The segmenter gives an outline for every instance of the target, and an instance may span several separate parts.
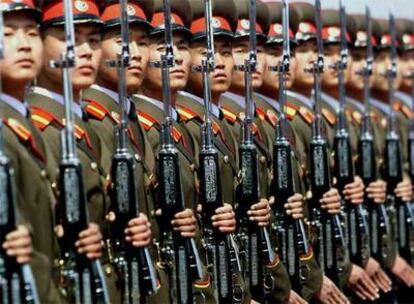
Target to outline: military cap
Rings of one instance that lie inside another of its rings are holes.
[[[332,43],[340,43],[341,41],[340,15],[339,10],[323,10],[321,15],[322,19],[323,28],[322,29],[322,38],[325,44]],[[348,31],[353,26],[353,20],[347,17],[347,23],[346,27],[347,31],[345,36],[347,41],[347,43],[351,43],[351,39]]]
[[[389,21],[384,19],[374,19],[372,24],[373,28],[373,34],[375,37],[377,41],[376,49],[379,50],[386,49],[391,47],[391,40],[392,42],[391,36],[389,32]],[[398,42],[397,45],[398,47]]]
[[[188,0],[171,0],[171,24],[173,32],[182,32],[190,36],[191,34],[189,29],[191,25],[191,17],[192,15],[190,3]],[[153,27],[152,31],[150,33],[151,36],[162,34],[164,33],[165,27],[163,5],[163,0],[154,0],[154,12],[151,23]]]
[[[73,19],[75,24],[88,23],[93,23],[97,24],[102,25],[99,9],[97,2],[93,0],[72,0]],[[64,1],[58,0],[46,4],[43,8],[43,18],[41,24],[42,28],[59,25],[63,25],[65,21],[64,16]]]
[[[2,0],[0,4],[0,9],[3,13],[7,13],[21,11],[26,11],[33,14],[33,16],[37,21],[41,21],[42,17],[42,12],[35,5],[34,1],[32,0]]]
[[[224,36],[230,38],[234,38],[234,32],[236,28],[237,24],[237,12],[235,2],[232,0],[220,1],[222,0],[212,0],[212,13],[213,17],[211,21],[213,29],[214,36]],[[204,8],[204,0],[192,0],[191,5],[192,15],[192,21],[190,29],[192,33],[192,41],[206,38],[206,24]]]
[[[348,28],[348,32],[350,36],[351,40],[351,47],[356,48],[365,48],[367,45],[367,36],[366,19],[365,15],[348,15],[347,18],[348,20],[352,20],[352,26]],[[371,42],[373,46],[377,46],[377,41],[374,35],[372,34],[371,38]]]
[[[266,44],[271,44],[275,43],[278,44],[283,43],[283,10],[282,12],[283,7],[282,2],[278,1],[279,2],[272,0],[265,1],[269,12],[269,25],[266,30],[267,38]],[[292,22],[297,23],[297,17],[296,11],[290,9],[289,14],[289,19],[290,23],[289,26],[289,37],[291,43],[296,43],[293,32],[290,25]]]
[[[414,48],[414,23],[412,20],[404,19],[397,19],[396,21],[397,33],[397,38],[399,46],[399,50],[402,51],[406,51],[413,50]]]
[[[299,42],[317,38],[317,29],[315,23],[315,8],[312,4],[305,2],[295,2],[291,4],[292,12],[291,10],[291,15],[295,12],[297,16],[296,20],[292,20],[291,24],[294,32],[295,32],[295,39]]]
[[[143,1],[139,1],[134,0],[132,1],[128,1],[127,7],[128,17],[129,24],[140,24],[145,26],[149,28],[152,28],[150,21],[151,21],[153,12],[153,0]],[[111,27],[120,25],[120,5],[119,1],[110,1],[104,9],[101,15],[101,19],[104,23],[104,29]]]
[[[239,38],[248,37],[250,33],[249,8],[248,1],[241,1],[239,0],[235,2],[238,16],[238,20],[236,29],[235,34],[235,38]],[[257,38],[266,39],[265,30],[268,26],[269,22],[269,12],[266,5],[261,0],[257,0],[257,19],[256,30]]]

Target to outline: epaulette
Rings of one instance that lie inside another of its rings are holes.
[[[159,123],[157,119],[156,119],[150,115],[141,111],[137,111],[138,118],[143,127],[144,127],[145,131],[149,131],[153,126]]]
[[[410,108],[406,105],[399,101],[397,101],[393,103],[393,107],[395,111],[399,111],[400,112],[404,115],[409,119],[412,119],[413,117],[413,113]]]
[[[262,121],[266,119],[266,114],[264,110],[260,107],[256,107],[256,113],[258,116]]]
[[[273,127],[275,127],[277,123],[278,117],[277,119],[277,114],[272,110],[268,109],[266,112],[266,116],[267,120],[271,123]]]
[[[353,119],[352,117],[353,113],[352,109],[348,108],[346,108],[345,112],[346,118],[347,116],[348,121],[352,121]]]
[[[334,114],[326,108],[322,108],[321,112],[322,112],[323,117],[327,120],[330,125],[335,125],[336,121],[336,117],[335,114]]]
[[[235,114],[231,111],[223,107],[221,109],[224,117],[226,120],[232,124],[234,124],[237,120],[237,115]]]
[[[212,128],[214,135],[218,135],[216,134],[220,133],[221,129],[217,122],[213,121],[212,122]]]
[[[93,100],[89,99],[85,99],[84,101],[87,102],[85,109],[88,115],[93,118],[100,120],[103,120],[107,115],[117,123],[116,119],[112,116],[108,109],[101,104]]]
[[[193,119],[195,119],[202,123],[204,121],[202,117],[192,110],[186,107],[177,105],[176,108],[176,110],[180,116],[180,119],[185,122],[187,122]]]
[[[306,107],[302,106],[299,109],[299,113],[305,121],[306,122],[309,124],[312,124],[314,120],[314,114],[309,110]]]
[[[285,110],[286,116],[288,120],[292,120],[296,114],[298,110],[298,107],[292,104],[289,104],[289,103],[285,105]]]
[[[31,106],[31,119],[33,123],[36,127],[42,131],[44,131],[47,127],[53,123],[57,124],[59,128],[63,128],[64,126],[62,121],[54,115],[51,113],[41,108],[35,106]]]

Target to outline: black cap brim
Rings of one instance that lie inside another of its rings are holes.
[[[103,24],[102,20],[95,15],[89,14],[77,14],[73,16],[73,19],[74,25],[79,24],[94,24],[99,26],[103,26]],[[41,28],[44,29],[48,27],[55,26],[61,26],[65,24],[65,20],[63,16],[61,17],[57,17],[41,23]]]
[[[234,35],[231,31],[223,29],[219,29],[215,28],[214,30],[213,28],[213,33],[214,37],[223,37],[232,40],[234,39]],[[206,39],[206,33],[205,31],[201,31],[203,32],[193,33],[190,41],[193,42],[200,41],[198,40]]]

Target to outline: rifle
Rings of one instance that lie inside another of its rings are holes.
[[[364,103],[366,109],[364,113],[360,136],[358,146],[358,152],[359,156],[358,161],[359,174],[363,180],[366,186],[377,180],[378,176],[377,172],[375,150],[374,145],[374,135],[371,126],[371,119],[370,115],[371,109],[370,79],[372,72],[374,58],[372,40],[372,21],[369,7],[366,6],[365,21],[367,32],[367,50],[366,65],[360,73],[363,77],[364,81]],[[364,200],[366,203],[368,211],[369,232],[370,240],[369,245],[370,255],[378,261],[385,267],[389,251],[389,241],[390,229],[388,216],[384,204],[377,204],[365,194]]]
[[[274,262],[277,258],[271,244],[269,233],[266,227],[261,227],[249,220],[248,212],[253,204],[258,202],[260,197],[257,149],[253,141],[252,126],[252,119],[254,111],[252,75],[256,68],[257,59],[256,48],[257,43],[256,36],[256,0],[248,0],[249,6],[249,23],[250,27],[249,44],[249,56],[244,65],[235,67],[239,70],[244,71],[245,80],[246,100],[245,118],[242,123],[242,140],[239,149],[239,164],[241,172],[241,177],[238,194],[240,221],[240,229],[239,236],[244,250],[245,264],[245,277],[248,280],[252,298],[259,302],[264,303],[269,301],[268,297],[274,288],[275,283],[273,277],[265,271],[266,266]]]
[[[302,288],[301,280],[302,281],[300,256],[308,254],[309,246],[303,220],[300,219],[296,220],[286,214],[284,205],[291,196],[298,192],[295,182],[293,165],[294,165],[293,153],[291,145],[287,138],[287,125],[285,113],[286,90],[285,87],[285,73],[289,71],[290,59],[289,20],[289,5],[288,0],[283,0],[283,57],[277,66],[268,68],[278,72],[279,88],[279,96],[280,114],[276,130],[275,141],[273,147],[273,161],[272,166],[274,178],[272,191],[277,200],[273,207],[276,217],[274,228],[278,236],[279,243],[278,250],[281,256],[281,260],[287,268],[289,274],[292,287],[297,293],[301,294]]]
[[[18,264],[16,258],[10,257],[2,247],[0,247],[0,302],[4,304],[20,303],[31,304],[40,304],[36,285],[30,265],[26,264]],[[17,214],[16,201],[16,189],[14,171],[9,158],[5,153],[4,143],[3,120],[3,115],[0,115],[0,189],[0,245],[6,241],[6,235],[15,230],[17,226],[16,219]],[[0,10],[0,60],[4,59],[3,31],[4,27],[3,22],[3,14]],[[0,114],[2,114],[2,104],[0,104]],[[0,82],[0,96],[2,91]]]
[[[340,60],[332,67],[338,72],[339,102],[339,110],[337,113],[337,122],[333,148],[335,153],[335,159],[334,174],[337,180],[339,191],[342,193],[347,184],[354,182],[355,170],[352,155],[350,139],[345,113],[345,108],[346,98],[344,72],[347,67],[348,51],[346,37],[346,15],[345,8],[341,0],[340,3],[341,51]],[[348,247],[350,254],[351,261],[359,265],[363,265],[369,257],[368,228],[365,218],[365,211],[361,203],[356,205],[349,201],[345,201],[345,214],[348,237]]]
[[[118,56],[117,60],[112,60],[108,62],[109,66],[117,69],[118,79],[118,88],[119,100],[121,111],[121,120],[115,130],[115,136],[117,140],[117,147],[113,157],[111,169],[111,178],[113,182],[112,205],[112,209],[116,215],[116,219],[111,225],[111,229],[113,240],[113,244],[108,240],[111,245],[114,255],[112,259],[120,275],[122,286],[122,291],[123,303],[136,304],[143,302],[145,298],[156,292],[157,288],[157,278],[152,258],[147,247],[141,248],[137,248],[125,241],[125,230],[128,226],[128,222],[139,215],[139,207],[140,203],[137,194],[137,186],[135,176],[135,161],[127,146],[128,136],[128,126],[126,108],[125,104],[127,101],[126,74],[126,70],[130,62],[127,0],[120,0],[121,29],[122,43],[121,50]]]
[[[169,77],[169,69],[174,66],[173,42],[171,20],[171,4],[170,0],[163,0],[163,9],[165,21],[165,34],[166,54],[161,56],[161,61],[151,63],[155,67],[161,68],[162,72],[163,94],[163,99],[165,116],[162,126],[160,137],[161,146],[158,156],[159,160],[158,165],[161,199],[160,204],[162,211],[161,228],[162,232],[161,241],[161,255],[164,262],[169,273],[170,285],[170,303],[187,304],[194,303],[193,281],[204,279],[205,276],[197,247],[194,239],[184,238],[179,232],[175,232],[170,223],[174,218],[175,214],[184,210],[184,200],[180,172],[180,164],[178,152],[174,145],[171,137],[172,129],[172,118],[171,97]]]
[[[211,22],[212,18],[212,11],[211,0],[204,0],[207,40],[207,51],[206,58],[202,60],[202,65],[192,67],[196,72],[202,72],[204,95],[205,118],[201,130],[201,134],[202,146],[199,154],[200,174],[200,190],[203,209],[203,220],[205,239],[205,245],[207,249],[208,265],[212,270],[213,276],[213,287],[217,303],[241,303],[243,295],[241,287],[235,284],[236,277],[241,271],[236,248],[231,236],[224,234],[212,225],[211,218],[215,213],[216,209],[223,206],[222,187],[220,172],[219,156],[213,142],[211,114],[211,89],[209,75],[215,68],[214,55],[214,36]]]
[[[396,130],[396,114],[393,106],[395,101],[394,96],[395,90],[394,83],[397,73],[397,59],[396,36],[396,28],[394,16],[391,12],[389,19],[389,25],[391,37],[391,64],[386,74],[388,80],[389,96],[388,94],[390,108],[388,116],[388,125],[385,144],[384,159],[384,176],[387,183],[387,195],[389,203],[389,208],[390,216],[396,217],[394,229],[396,233],[399,252],[401,257],[411,262],[411,251],[410,244],[414,231],[414,223],[410,203],[405,203],[394,194],[394,190],[399,182],[403,181],[403,171],[401,150],[400,143],[400,138]]]
[[[62,257],[60,261],[62,282],[69,292],[70,302],[78,304],[83,303],[109,303],[109,296],[100,260],[89,260],[85,254],[79,254],[75,245],[80,232],[88,227],[89,219],[88,209],[82,171],[82,166],[77,154],[74,132],[74,120],[72,108],[73,96],[71,77],[71,70],[75,65],[75,42],[72,5],[71,0],[64,0],[66,46],[66,50],[62,55],[60,60],[54,60],[49,62],[50,67],[62,69],[64,89],[65,126],[61,133],[60,141],[61,147],[61,157],[59,167],[59,200],[57,206],[57,222],[62,225],[64,232],[61,242]]]
[[[310,146],[310,168],[312,193],[313,217],[313,225],[317,230],[318,239],[316,249],[319,262],[321,268],[329,278],[330,277],[337,285],[339,281],[339,274],[343,271],[347,253],[342,228],[341,221],[338,215],[331,215],[325,210],[320,207],[319,201],[325,193],[331,189],[331,184],[330,163],[326,138],[322,134],[321,127],[322,121],[320,105],[321,81],[321,76],[324,68],[323,47],[322,36],[321,7],[320,0],[315,0],[315,21],[317,28],[317,42],[318,56],[312,67],[305,71],[312,73],[314,78],[314,105],[315,117],[312,127],[312,138]]]

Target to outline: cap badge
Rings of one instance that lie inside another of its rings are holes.
[[[335,37],[335,38],[340,36],[340,29],[336,27],[330,27],[328,30],[329,37],[330,36]]]
[[[250,21],[246,19],[242,19],[241,22],[241,27],[245,30],[249,30],[250,28]]]
[[[283,26],[280,24],[274,24],[273,26],[273,30],[274,30],[276,34],[282,34],[283,32]]]
[[[9,9],[9,4],[7,3],[0,3],[0,9],[1,11],[5,11]]]
[[[127,5],[127,12],[129,16],[134,16],[136,13],[136,11],[134,7],[130,5]]]
[[[360,41],[366,41],[367,39],[367,33],[362,31],[358,31],[360,32],[357,32],[357,40]]]
[[[220,28],[222,24],[221,25],[221,21],[217,18],[213,17],[212,20],[212,26],[215,28]]]
[[[411,36],[407,34],[404,34],[402,38],[404,44],[409,44],[413,42]]]
[[[74,4],[75,7],[78,11],[83,12],[87,12],[89,8],[88,3],[84,1],[80,0],[76,0]]]

